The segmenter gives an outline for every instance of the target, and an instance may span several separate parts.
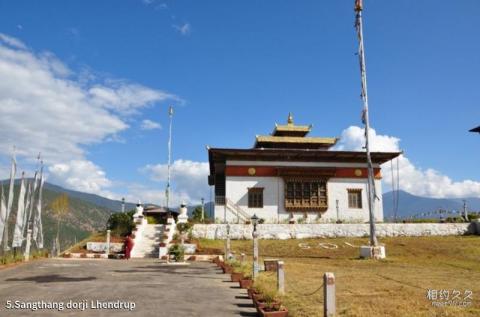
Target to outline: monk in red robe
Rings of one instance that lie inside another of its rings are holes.
[[[130,234],[128,234],[124,242],[125,254],[125,259],[129,260],[131,256],[131,252],[133,248],[134,244],[134,242]]]

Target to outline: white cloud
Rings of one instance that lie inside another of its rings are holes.
[[[189,23],[185,23],[182,25],[173,25],[174,30],[175,29],[183,35],[188,35],[191,31],[191,27]]]
[[[132,84],[121,81],[113,81],[108,81],[109,86],[101,85],[96,85],[89,89],[91,101],[101,107],[114,110],[122,114],[131,114],[137,112],[138,109],[152,104],[159,101],[170,100],[175,100],[179,101],[180,99],[174,95],[162,91],[150,89],[150,88],[137,84]]]
[[[41,152],[52,176],[59,184],[75,189],[98,193],[102,189],[109,186],[110,182],[100,167],[89,161],[86,157],[85,146],[118,139],[118,134],[127,129],[128,125],[125,121],[125,114],[137,113],[141,108],[171,99],[178,99],[174,95],[122,80],[107,80],[103,83],[93,83],[82,73],[78,76],[50,52],[36,53],[30,50],[20,40],[0,33],[0,110],[0,125],[2,129],[0,136],[0,155],[10,156],[13,144],[17,146],[17,157],[24,163],[33,162],[37,154]]]
[[[175,161],[171,166],[171,180],[173,191],[172,198],[177,204],[183,200],[184,200],[188,203],[194,203],[199,202],[202,197],[208,197],[209,189],[207,178],[209,171],[209,166],[208,162],[196,162],[188,160],[184,160],[180,159]],[[158,164],[154,165],[148,165],[141,169],[142,172],[148,175],[151,179],[165,184],[168,176],[168,168],[167,164]]]
[[[146,119],[142,121],[141,125],[141,129],[144,130],[148,130],[161,129],[162,127],[159,123],[149,120],[150,119]]]
[[[90,161],[86,160],[72,160],[67,162],[54,164],[48,167],[49,175],[49,179],[55,183],[62,183],[66,185],[70,188],[73,188],[80,191],[99,194],[105,190],[103,189],[110,187],[112,183],[106,176],[105,172],[103,171],[96,165]]]
[[[14,48],[21,49],[25,49],[27,48],[25,44],[21,41],[15,38],[2,33],[0,33],[0,41]]]
[[[429,168],[427,169],[417,168],[406,156],[402,155],[398,158],[400,181],[400,189],[416,195],[423,196],[441,198],[470,197],[476,197],[480,196],[480,182],[471,180],[454,181],[449,177],[436,170]],[[342,132],[341,138],[338,144],[332,149],[337,150],[343,150],[362,151],[365,142],[364,135],[364,129],[356,126],[351,126]],[[375,130],[371,128],[370,133],[371,144],[372,151],[382,151],[391,152],[400,151],[399,143],[401,139],[390,136],[377,134]],[[391,168],[390,163],[385,163],[382,167],[383,181],[389,188],[392,184]],[[394,171],[396,168],[396,160],[394,163]],[[396,171],[393,172],[396,178]]]

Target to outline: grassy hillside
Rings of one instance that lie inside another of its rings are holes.
[[[93,232],[105,229],[105,225],[108,218],[113,211],[107,208],[95,205],[87,201],[77,198],[69,196],[69,212],[61,222],[60,231],[61,248],[62,250],[87,237]],[[63,193],[58,191],[53,191],[45,187],[43,193],[42,212],[42,217],[44,237],[44,246],[47,250],[52,248],[53,241],[56,235],[57,225],[57,218],[53,214],[51,208],[51,202]],[[17,202],[19,191],[19,185],[16,185],[14,190],[15,196],[12,212],[9,218],[9,244],[11,244],[13,236],[13,232],[16,220],[17,208]],[[7,189],[5,185],[4,189]]]

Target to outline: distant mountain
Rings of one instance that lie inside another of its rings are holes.
[[[45,182],[44,184],[44,188],[53,192],[60,193],[66,193],[70,197],[79,199],[88,202],[97,206],[105,208],[110,210],[114,212],[121,212],[122,201],[109,199],[95,194],[86,193],[72,190],[68,189],[62,187],[51,183]],[[125,202],[125,210],[128,211],[133,209],[137,206],[135,203]],[[0,183],[1,184],[7,185],[9,181],[7,180],[2,180]],[[20,183],[20,179],[16,179],[14,184],[19,185]]]
[[[451,211],[463,211],[463,198],[445,199],[447,198],[432,198],[416,196],[404,191],[399,190],[399,200],[397,216],[399,218],[407,218],[416,215],[420,218],[437,218],[440,216],[432,214],[425,216],[420,215],[423,213],[430,213],[440,209]],[[393,192],[391,191],[383,194],[383,200],[384,218],[393,218]],[[467,202],[467,210],[472,211],[480,211],[480,198],[464,198]]]
[[[52,248],[52,244],[57,232],[57,218],[53,213],[51,207],[52,202],[63,193],[67,193],[69,198],[69,211],[63,220],[61,220],[60,235],[62,250],[71,245],[89,236],[92,232],[104,230],[109,216],[115,211],[98,205],[86,200],[93,197],[89,194],[85,194],[66,190],[58,186],[45,183],[43,194],[42,209],[42,218],[44,237],[44,246],[47,250]],[[14,200],[12,210],[9,219],[9,244],[11,244],[16,221],[17,209],[17,203],[20,187],[18,181],[14,188]],[[93,195],[97,202],[107,201],[105,198],[97,199],[98,195]]]
[[[45,183],[44,188],[52,191],[60,193],[66,193],[70,197],[77,198],[81,200],[86,201],[95,205],[106,208],[114,212],[120,212],[121,208],[122,202],[118,200],[113,200],[94,194],[87,193],[66,189],[62,187],[49,183]],[[125,209],[126,211],[134,209],[137,204],[134,203],[125,202]]]

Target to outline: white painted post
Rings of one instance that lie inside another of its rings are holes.
[[[230,226],[227,222],[226,227],[226,232],[225,249],[225,260],[229,260],[230,258]]]
[[[285,281],[284,262],[282,261],[277,261],[277,288],[278,292],[280,295],[284,295],[285,293]]]
[[[110,246],[111,234],[111,230],[107,230],[107,236],[106,247],[106,251],[107,259],[110,253]]]
[[[246,258],[246,257],[245,253],[241,253],[240,258],[241,263],[243,264],[245,262]]]
[[[231,251],[230,252],[231,248],[231,243],[230,236],[227,236],[226,247],[227,255],[227,259],[230,259]]]
[[[29,261],[30,254],[31,240],[32,230],[30,229],[28,229],[27,232],[26,242],[26,246],[24,256],[25,263]]]
[[[324,275],[324,317],[331,317],[335,316],[336,312],[335,286],[335,278],[334,274],[330,272],[326,272]]]
[[[254,231],[253,234],[253,279],[255,279],[258,275],[259,270],[258,257],[258,235],[256,231]]]

